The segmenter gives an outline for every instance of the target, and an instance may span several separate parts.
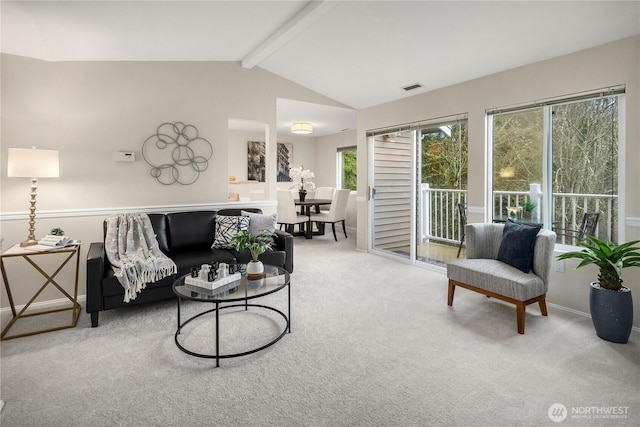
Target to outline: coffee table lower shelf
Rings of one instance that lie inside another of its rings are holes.
[[[224,359],[244,356],[258,352],[267,348],[276,343],[286,335],[290,330],[289,320],[286,314],[276,308],[264,305],[256,304],[237,304],[220,306],[220,304],[216,302],[216,308],[210,309],[195,315],[188,319],[179,326],[175,334],[175,342],[177,347],[185,353],[195,357],[216,359],[216,367],[219,367],[219,359]],[[279,314],[285,321],[285,325],[281,333],[274,339],[268,343],[256,348],[238,353],[228,354],[219,354],[219,314],[220,310],[235,307],[244,307],[246,308],[253,307],[265,309],[273,311]],[[216,329],[215,333],[216,341],[216,354],[205,354],[196,352],[188,349],[180,343],[179,338],[181,332],[184,327],[192,321],[215,311],[215,317]]]

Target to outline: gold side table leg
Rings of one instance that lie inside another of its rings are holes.
[[[0,257],[0,266],[2,270],[2,274],[12,310],[13,316],[0,334],[0,340],[6,340],[48,332],[75,327],[79,317],[81,306],[77,301],[80,257],[80,247],[76,246],[73,251],[65,251],[70,253],[68,257],[62,262],[52,275],[48,274],[33,261],[29,256],[42,255],[43,253],[24,254],[20,255],[37,271],[47,280],[44,283],[22,309],[17,314],[7,278],[4,261]],[[60,312],[69,310],[72,310],[71,324],[20,334],[10,336],[6,336],[9,330],[18,319]],[[24,314],[27,309],[50,283],[54,286],[68,299],[72,302],[72,306],[68,307],[43,311],[35,313]],[[57,275],[67,264],[72,258],[76,255],[75,277],[73,297],[57,283],[55,279]]]

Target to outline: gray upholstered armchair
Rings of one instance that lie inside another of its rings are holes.
[[[503,232],[504,224],[484,223],[466,224],[467,259],[453,261],[447,264],[447,275],[449,279],[448,298],[448,306],[452,305],[456,286],[463,287],[516,305],[517,323],[517,332],[524,335],[525,313],[525,306],[537,302],[543,315],[547,316],[546,299],[556,237],[554,232],[543,229],[539,231],[529,229],[531,252],[528,261],[526,252],[510,246],[518,237],[509,236],[503,246]],[[517,268],[502,261],[513,256],[520,257],[526,265],[520,264]],[[526,227],[509,223],[506,227],[522,228]],[[525,268],[528,262],[529,268]]]

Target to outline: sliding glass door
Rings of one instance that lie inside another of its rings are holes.
[[[417,209],[418,227],[416,260],[442,266],[460,256],[464,257],[466,252],[461,242],[463,238],[464,219],[466,215],[467,187],[468,143],[467,121],[466,117],[459,117],[454,119],[423,125],[418,132],[419,172],[420,180]]]
[[[372,149],[373,166],[371,195],[372,249],[387,252],[414,262],[421,262],[443,266],[449,261],[456,259],[462,236],[459,205],[466,207],[467,163],[467,117],[457,117],[452,119],[412,124],[402,129],[371,135],[370,142]]]
[[[372,249],[388,252],[409,259],[413,259],[412,248],[412,236],[414,228],[415,182],[415,131],[400,131],[385,134],[372,136],[370,140],[373,154],[373,168],[371,192],[371,213]]]

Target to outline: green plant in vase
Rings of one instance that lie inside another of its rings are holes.
[[[260,231],[257,235],[253,235],[247,230],[240,231],[233,236],[230,241],[238,252],[243,252],[248,249],[250,251],[252,259],[247,265],[247,274],[249,278],[256,277],[261,277],[264,271],[264,267],[261,261],[258,260],[259,255],[272,248],[271,244],[272,242],[273,233],[266,229]]]
[[[633,323],[633,306],[631,292],[629,288],[622,285],[622,269],[629,267],[640,267],[640,240],[619,244],[600,240],[593,236],[588,235],[586,241],[580,242],[576,245],[582,247],[582,250],[566,252],[558,256],[557,260],[576,259],[582,260],[576,267],[577,268],[593,264],[599,268],[598,282],[592,282],[590,289],[590,308],[592,320],[598,336],[603,339],[618,343],[627,343],[631,332]]]
[[[583,247],[582,250],[563,253],[556,258],[562,260],[574,258],[583,260],[575,267],[578,268],[591,264],[596,265],[599,269],[598,279],[601,288],[619,292],[623,288],[622,269],[628,267],[640,267],[640,247],[636,246],[640,240],[633,241],[617,245],[607,241],[603,241],[598,239],[593,236],[587,236],[587,241],[577,242],[577,246]]]
[[[525,217],[530,218],[531,218],[532,214],[535,209],[537,205],[536,203],[529,199],[526,199],[523,203],[522,207],[524,212]]]
[[[316,188],[312,180],[315,177],[313,172],[305,168],[304,170],[302,166],[297,168],[291,168],[289,174],[292,179],[294,183],[291,188],[298,189],[300,201],[304,201],[308,190],[312,190]]]

